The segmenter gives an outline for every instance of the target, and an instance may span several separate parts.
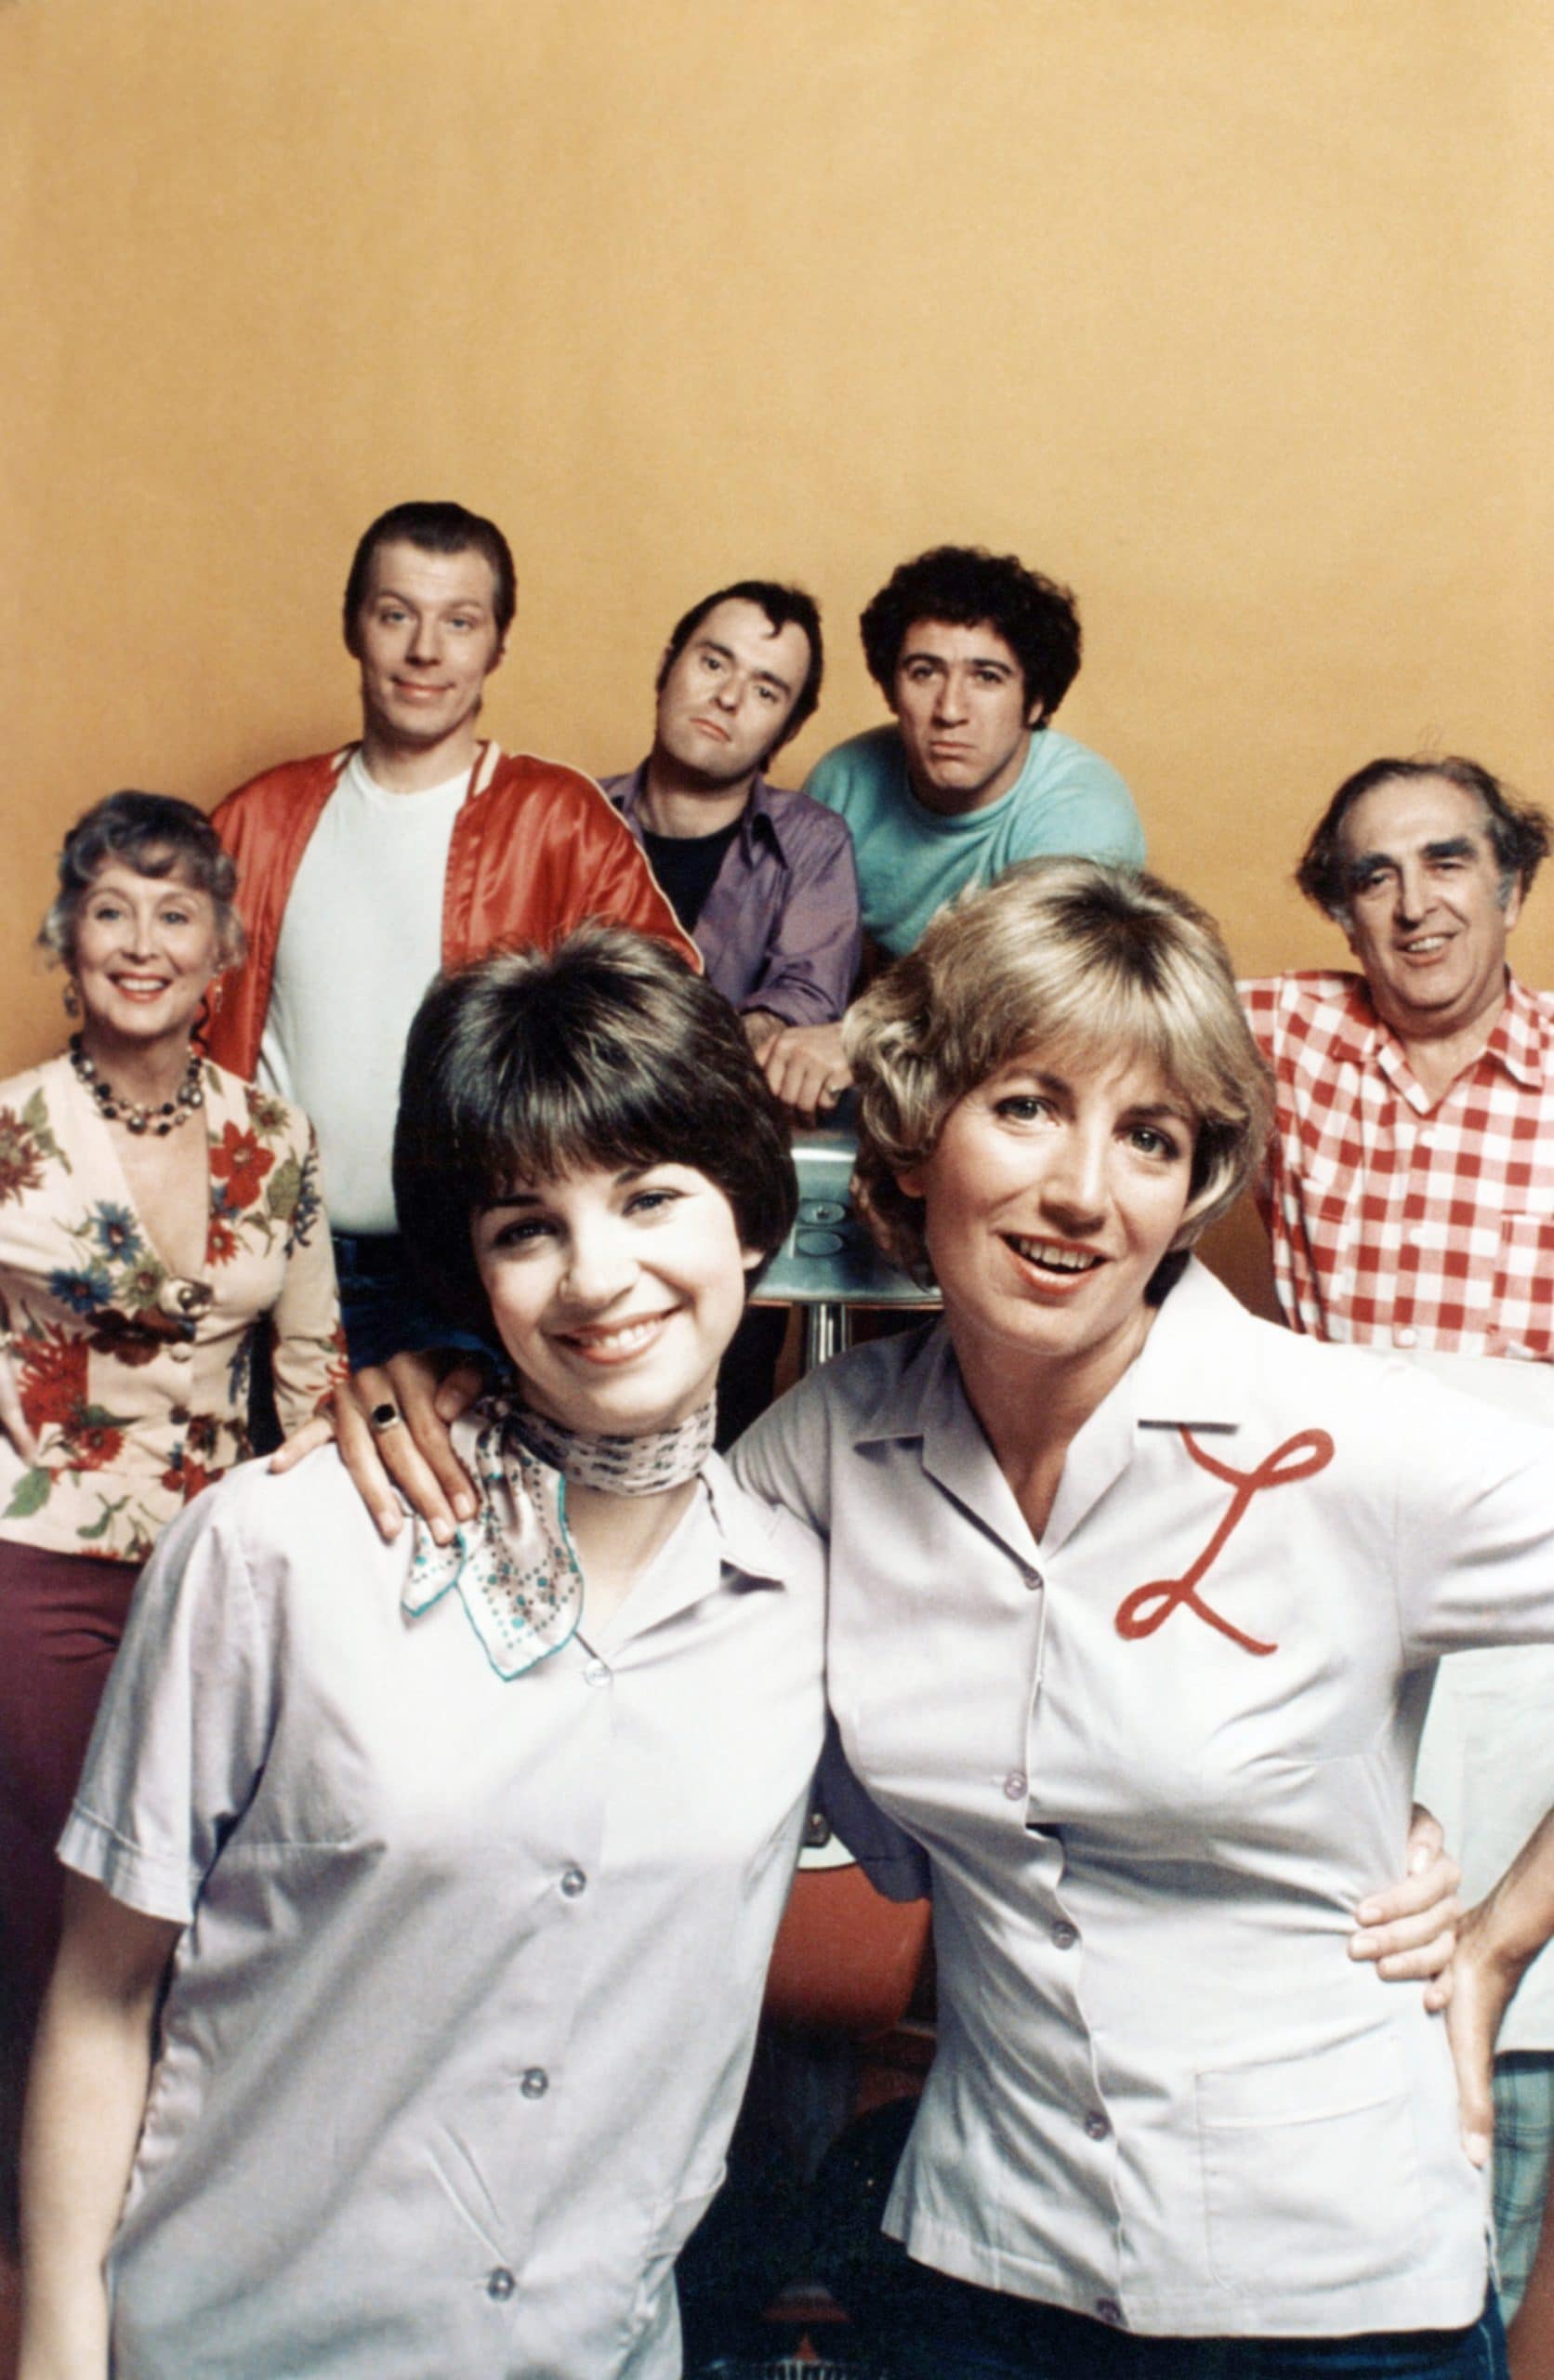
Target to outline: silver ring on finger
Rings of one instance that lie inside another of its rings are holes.
[[[397,1406],[392,1401],[384,1401],[373,1407],[369,1414],[369,1424],[375,1435],[381,1435],[398,1427],[403,1426],[402,1417]]]

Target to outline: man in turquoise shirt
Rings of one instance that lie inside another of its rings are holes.
[[[1006,555],[945,545],[902,564],[864,609],[860,625],[869,668],[896,721],[851,738],[821,759],[804,790],[840,814],[852,831],[864,929],[876,950],[893,958],[912,948],[932,914],[967,884],[990,882],[1020,860],[1054,853],[1139,864],[1144,857],[1143,834],[1128,787],[1107,760],[1048,724],[1081,666],[1081,631],[1071,592]],[[790,1104],[827,1108],[849,1081],[838,1025],[789,1028],[768,1055],[768,1067],[791,1065]]]

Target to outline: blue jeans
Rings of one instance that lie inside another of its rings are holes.
[[[1481,2320],[1464,2331],[1391,2332],[1335,2338],[1163,2338],[1137,2336],[1066,2310],[986,2290],[913,2266],[902,2294],[899,2336],[886,2360],[893,2380],[1508,2380],[1504,2331],[1493,2291]]]

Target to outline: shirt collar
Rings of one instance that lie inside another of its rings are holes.
[[[743,832],[746,840],[753,840],[757,831],[770,839],[781,857],[786,857],[783,846],[783,830],[777,805],[778,793],[764,777],[758,774],[754,780],[743,822]]]
[[[1506,1002],[1483,1054],[1498,1061],[1520,1085],[1528,1090],[1537,1090],[1548,1076],[1548,1024],[1538,1005],[1508,970]]]
[[[1127,1469],[1139,1430],[1193,1427],[1228,1435],[1239,1430],[1246,1404],[1246,1331],[1259,1326],[1198,1260],[1192,1260],[1159,1311],[1139,1355],[1075,1436],[1042,1542],[1043,1553],[1057,1552],[1115,1478]],[[1021,1558],[1029,1558],[1034,1547],[1013,1494],[968,1404],[947,1328],[940,1323],[911,1353],[857,1443],[920,1438],[924,1471]]]
[[[870,1422],[858,1432],[857,1443],[862,1445],[923,1436],[947,1427],[959,1428],[967,1408],[955,1353],[944,1323],[939,1320],[915,1341],[900,1340],[905,1357],[891,1382],[886,1384]]]
[[[1345,976],[1346,995],[1344,1014],[1332,1038],[1331,1056],[1335,1062],[1378,1067],[1413,1104],[1429,1104],[1417,1084],[1402,1042],[1376,1012],[1367,982],[1362,973]],[[1478,1062],[1498,1064],[1524,1089],[1537,1090],[1548,1076],[1547,1026],[1540,1009],[1508,969],[1506,1002]]]
[[[602,1630],[599,1647],[609,1653],[679,1616],[720,1590],[731,1568],[757,1592],[785,1588],[794,1575],[793,1532],[800,1525],[741,1488],[718,1456],[713,1454],[701,1470],[699,1494],[651,1568]]]
[[[785,857],[778,804],[778,793],[762,775],[757,774],[739,822],[739,840],[746,854],[757,837],[769,840],[781,857]],[[629,824],[643,832],[650,831],[640,814],[647,788],[648,759],[643,760],[612,797]]]
[[[1193,1257],[1159,1311],[1140,1354],[1106,1402],[1108,1406],[1128,1382],[1135,1421],[1152,1426],[1203,1425],[1218,1428],[1239,1426],[1245,1399],[1236,1387],[1231,1342],[1252,1316],[1201,1262]],[[864,1444],[919,1436],[927,1441],[962,1433],[969,1410],[948,1329],[940,1321],[909,1355],[856,1443]]]
[[[1346,973],[1339,979],[1342,985],[1343,1012],[1331,1039],[1331,1060],[1366,1067],[1375,1062],[1381,1045],[1391,1038],[1376,1014],[1365,978],[1360,973]]]
[[[792,1527],[792,1518],[742,1487],[720,1455],[709,1456],[702,1474],[724,1562],[761,1583],[783,1587],[787,1584],[792,1557],[779,1543],[784,1529]]]
[[[1192,1258],[1160,1309],[1139,1358],[1124,1381],[1131,1381],[1134,1426],[1237,1429],[1244,1418],[1246,1400],[1245,1329],[1255,1320],[1199,1259]]]

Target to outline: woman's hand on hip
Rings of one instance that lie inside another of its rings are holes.
[[[1408,1837],[1405,1875],[1401,1882],[1367,1897],[1357,1910],[1357,1931],[1350,1937],[1350,1957],[1375,1963],[1382,1978],[1389,1981],[1426,1980],[1426,2004],[1433,2010],[1443,2006],[1450,1995],[1449,1969],[1456,1943],[1456,1928],[1461,1913],[1456,1893],[1461,1878],[1460,1867],[1445,1849],[1442,1829],[1430,1812],[1416,1805]]]
[[[1495,2041],[1514,1987],[1487,1953],[1483,1905],[1466,1912],[1461,1922],[1458,1948],[1452,1965],[1446,2023],[1457,2082],[1460,2127],[1465,2151],[1475,2165],[1482,2167],[1489,2159],[1494,2123],[1493,2068]]]
[[[1490,1892],[1461,1919],[1457,1949],[1447,1983],[1450,1997],[1446,2021],[1457,2074],[1461,2127],[1468,2154],[1477,2165],[1487,2162],[1493,2130],[1493,2065],[1495,2045],[1505,2013],[1529,1966],[1554,1937],[1554,1810],[1550,1810]]]

